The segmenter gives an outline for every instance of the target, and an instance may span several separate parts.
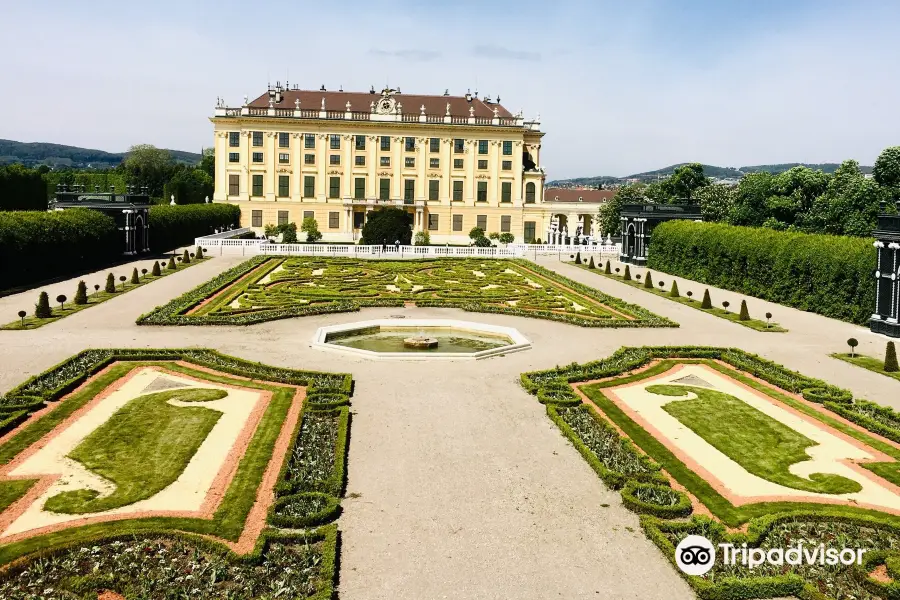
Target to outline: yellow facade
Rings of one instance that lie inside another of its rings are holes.
[[[544,173],[540,166],[541,133],[538,121],[527,121],[519,115],[499,116],[501,106],[470,97],[453,98],[455,115],[448,97],[445,114],[427,114],[424,100],[418,112],[405,113],[401,103],[426,98],[432,108],[446,97],[405,96],[386,90],[373,96],[367,111],[353,111],[350,103],[368,99],[364,94],[327,93],[330,104],[349,98],[340,111],[325,106],[327,96],[323,92],[320,107],[300,108],[300,97],[308,103],[314,92],[297,92],[291,105],[292,91],[279,88],[277,95],[270,89],[267,107],[265,96],[238,109],[218,106],[212,121],[215,131],[216,180],[214,201],[239,204],[242,210],[242,225],[261,231],[265,225],[289,222],[300,224],[307,215],[315,218],[326,242],[357,242],[367,212],[382,206],[402,206],[413,214],[414,231],[428,230],[432,243],[466,244],[470,229],[479,225],[488,233],[509,231],[519,242],[546,236],[554,210],[543,202]],[[534,164],[527,170],[522,158],[527,156]],[[476,108],[489,116],[474,116]]]

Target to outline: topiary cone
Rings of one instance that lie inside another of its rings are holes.
[[[49,303],[49,298],[47,292],[40,292],[39,299],[35,307],[35,317],[40,318],[50,318],[52,315],[51,309]]]
[[[670,297],[676,298],[680,297],[678,286],[676,281],[673,281],[669,294]]]
[[[893,373],[900,371],[900,366],[898,362],[896,350],[894,342],[887,342],[886,353],[884,365],[884,371]]]
[[[629,281],[632,279],[631,277],[629,265],[626,264],[623,276],[624,281]]]
[[[155,261],[152,268],[151,273],[151,275],[155,276],[159,276],[161,275],[161,271],[160,266],[158,261]]]
[[[589,259],[588,265],[587,268],[590,269],[594,269],[596,268],[594,262],[593,256],[592,255]]]
[[[74,304],[78,305],[82,305],[87,304],[87,288],[85,282],[82,280],[78,283],[76,292],[73,300]]]
[[[652,279],[652,275],[650,271],[648,271],[645,278],[643,287],[644,287],[648,289],[653,289],[654,285]]]
[[[606,274],[610,274],[612,273],[611,266],[611,261],[607,259],[605,266],[604,273]]]
[[[109,273],[106,281],[105,288],[105,292],[110,293],[115,293],[116,289],[114,277],[112,273]]]
[[[580,256],[580,252],[577,252],[576,255],[575,260],[575,264],[582,264],[581,258]]]
[[[140,280],[139,279],[138,272],[136,268],[134,268],[131,277],[130,283],[135,284],[139,284]]]
[[[742,299],[739,316],[739,321],[749,321],[750,318],[746,302],[746,300]]]
[[[184,264],[190,263],[191,259],[189,253],[187,249],[185,249],[183,253],[182,260]]]
[[[195,259],[199,260],[203,258],[203,254],[201,246],[197,246],[194,253],[195,257]]]
[[[704,292],[703,301],[702,299],[701,308],[704,309],[711,309],[712,305],[710,295],[707,288]]]
[[[173,257],[170,257],[167,265],[167,269],[170,270],[175,270],[177,269],[176,264],[173,255]]]

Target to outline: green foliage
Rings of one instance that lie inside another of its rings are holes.
[[[468,234],[470,239],[475,240],[485,237],[485,232],[483,228],[477,227],[473,227]]]
[[[422,230],[415,233],[414,240],[414,245],[419,246],[426,246],[430,244],[430,233],[426,230]]]
[[[314,243],[318,241],[322,238],[322,235],[318,228],[317,220],[313,217],[305,217],[302,222],[300,230],[307,234],[306,239],[307,243]]]
[[[369,245],[394,244],[397,240],[402,245],[409,245],[412,237],[412,215],[402,209],[393,207],[386,207],[374,211],[370,213],[362,229],[361,243]]]
[[[624,273],[623,278],[625,281],[629,281],[632,279],[630,271],[630,267],[627,263],[624,269]]]
[[[186,248],[183,252],[182,259],[182,264],[189,264],[191,260],[187,249]]]
[[[116,288],[115,281],[113,273],[108,273],[105,285],[104,291],[111,294],[117,292]]]
[[[167,265],[167,269],[170,270],[176,270],[177,268],[174,256],[173,256],[171,257],[170,257],[168,262]]]
[[[582,262],[580,255],[580,252],[576,252],[575,261],[574,259],[575,264],[579,265],[583,263]]]
[[[885,372],[894,373],[900,371],[900,366],[898,362],[896,350],[894,342],[888,341],[886,348],[886,352],[883,369]]]
[[[43,291],[39,294],[39,299],[35,306],[35,317],[40,318],[48,318],[52,315],[47,292]]]
[[[590,255],[589,260],[587,267],[589,269],[595,269],[594,257]]]
[[[772,231],[768,229],[739,227],[722,224],[673,221],[655,227],[648,259],[648,267],[700,282],[831,317],[862,324],[868,322],[874,302],[875,286],[871,273],[874,262],[874,250],[869,240],[847,237]]]
[[[491,247],[492,245],[490,239],[484,236],[482,236],[474,239],[474,245],[477,247]]]
[[[618,188],[613,198],[606,202],[601,204],[597,216],[599,229],[604,233],[611,235],[619,235],[621,232],[621,224],[620,217],[622,206],[626,204],[641,203],[645,201],[644,193],[646,187],[642,184],[633,184],[631,185],[623,185]]]
[[[88,300],[87,295],[87,288],[85,282],[82,280],[78,282],[76,291],[73,302],[77,305],[82,305],[87,304]]]
[[[240,207],[231,204],[212,203],[179,206],[161,205],[152,206],[149,211],[150,243],[153,250],[159,252],[167,251],[193,242],[195,238],[213,233],[215,229],[237,226],[240,221]]]
[[[873,177],[879,185],[889,188],[895,193],[900,187],[900,146],[888,147],[880,154],[875,163],[872,171]]]
[[[151,196],[157,198],[162,197],[165,185],[171,176],[175,165],[173,157],[169,151],[164,149],[159,149],[149,144],[139,144],[131,147],[122,163],[122,170],[128,175],[130,183],[148,187]]]
[[[648,270],[644,279],[643,288],[653,289],[654,286],[652,277],[652,273]]]
[[[36,169],[32,169],[16,164],[6,166],[0,166],[0,211],[46,210],[48,205],[47,199],[47,186],[40,172]]]
[[[714,222],[721,221],[727,221],[735,202],[735,189],[730,186],[713,184],[699,188],[693,194],[692,198],[700,204],[702,217],[706,221]]]
[[[0,255],[3,265],[3,275],[1,285],[4,289],[102,265],[116,259],[121,253],[119,232],[113,219],[96,211],[78,208],[63,211],[45,212],[28,211],[0,212]]]
[[[159,261],[154,261],[154,263],[151,271],[151,275],[157,277],[161,275],[161,271]]]
[[[504,232],[499,235],[498,240],[500,243],[507,244],[512,244],[515,240],[515,235],[510,232]]]
[[[140,279],[136,268],[134,268],[132,274],[131,273],[130,283],[135,285],[140,283]]]
[[[742,299],[740,308],[739,319],[742,321],[749,321],[750,319],[749,313],[746,301],[745,299]]]
[[[92,171],[54,171],[43,174],[43,178],[46,183],[46,191],[48,199],[54,198],[59,184],[70,186],[76,185],[83,186],[86,191],[93,192],[98,186],[101,192],[108,192],[111,187],[119,194],[125,194],[128,181],[124,173],[113,171]]]
[[[612,274],[611,266],[611,262],[608,258],[605,264],[604,271],[605,274]]]
[[[499,240],[499,238],[500,234],[497,232],[491,232],[487,237],[491,240]]]
[[[708,289],[705,289],[703,298],[701,304],[701,309],[712,309],[712,304],[710,295]]]
[[[338,498],[320,492],[308,492],[299,494],[289,495],[278,499],[273,506],[269,519],[269,523],[276,527],[295,529],[311,527],[327,523],[335,519],[340,514],[340,506]]]
[[[665,485],[650,483],[642,483],[631,479],[621,490],[623,505],[633,511],[640,514],[648,514],[661,518],[677,518],[689,516],[693,509],[690,498],[683,492],[674,490]]]
[[[162,196],[164,202],[174,196],[177,205],[204,204],[207,198],[212,198],[214,191],[214,175],[210,175],[201,168],[184,168],[173,166],[172,173],[168,178],[163,187]]]
[[[673,298],[678,298],[680,297],[679,290],[677,282],[673,280],[671,288],[669,292],[669,296]]]

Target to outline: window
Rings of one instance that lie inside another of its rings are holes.
[[[340,160],[341,158],[339,154],[331,154],[329,157],[329,164],[332,165],[341,165]]]
[[[307,211],[303,211],[303,218],[304,220],[308,218],[315,218],[315,214],[314,211],[309,210]]]
[[[261,147],[263,144],[263,132],[259,131],[253,131],[252,134],[252,146],[257,147]]]
[[[500,230],[502,232],[511,232],[511,216],[507,215],[501,215]]]
[[[364,227],[365,221],[366,213],[362,211],[354,211],[353,214],[353,229],[360,229]]]
[[[380,147],[382,151],[390,151],[391,141],[390,136],[380,136]]]
[[[308,165],[314,165],[315,163],[315,154],[309,153],[308,153],[304,155],[304,163]]]
[[[263,175],[252,175],[252,196],[263,196]]]
[[[453,164],[453,168],[456,169],[463,169],[464,167],[464,160],[462,159],[454,159]]]
[[[477,165],[479,170],[486,170],[488,167],[488,161],[483,159],[479,159]]]
[[[526,184],[526,194],[525,203],[535,203],[535,185],[532,181]]]
[[[290,134],[285,132],[280,132],[278,135],[278,144],[279,148],[290,148]]]
[[[365,155],[357,155],[359,156],[355,156],[355,165],[358,166],[365,166],[366,162],[366,158]]]
[[[231,152],[230,154],[229,152],[229,162],[232,163],[238,163],[239,161],[239,153],[235,152]]]
[[[486,140],[479,140],[478,143],[478,154],[483,155],[489,154],[488,153],[488,141]]]
[[[487,181],[478,181],[477,184],[477,193],[476,200],[480,202],[487,202]]]
[[[487,215],[476,215],[476,227],[481,229],[485,231],[487,230]]]
[[[253,152],[252,155],[252,161],[255,163],[262,163],[263,161],[263,153],[261,152]]]
[[[501,183],[501,202],[507,203],[511,202],[511,189],[512,183],[505,181]]]
[[[316,145],[315,142],[315,134],[304,134],[304,147],[307,149],[314,149]]]
[[[330,149],[336,150],[341,148],[341,143],[340,135],[336,134],[331,134],[329,140],[330,138]]]
[[[288,164],[290,161],[290,154],[288,153],[279,153],[279,163],[282,164]]]
[[[505,156],[511,156],[512,154],[512,141],[503,141],[502,150],[502,154]]]
[[[288,197],[290,194],[290,176],[286,175],[279,175],[278,180],[278,197]]]
[[[388,156],[384,156],[380,157],[380,166],[385,167],[389,167],[390,165],[390,157]]]
[[[454,148],[454,153],[464,153],[464,140],[458,138],[453,140]]]
[[[440,159],[438,158],[430,158],[429,160],[429,164],[430,168],[439,168],[440,164]]]
[[[229,174],[228,178],[229,188],[228,194],[232,196],[237,196],[240,192],[240,175],[236,174]]]
[[[502,170],[508,171],[511,170],[512,166],[512,161],[508,160],[504,160],[503,162],[502,160]]]
[[[340,177],[329,177],[329,191],[328,198],[340,198]]]
[[[430,201],[435,201],[439,200],[439,187],[440,181],[436,179],[432,179],[428,181],[429,186],[428,199]]]
[[[404,163],[406,168],[411,168],[415,167],[415,157],[406,157]]]
[[[415,151],[415,137],[405,137],[404,141],[405,145],[405,151],[410,152]]]
[[[229,135],[229,147],[240,147],[240,132],[229,132],[228,137]]]
[[[459,201],[463,200],[463,181],[459,180],[453,181],[452,201]]]
[[[365,198],[366,188],[366,179],[363,177],[359,177],[354,179],[354,199],[361,199]]]
[[[286,210],[279,210],[277,214],[277,225],[286,225],[289,221],[289,212]]]
[[[355,146],[356,150],[366,150],[366,135],[355,135]]]
[[[391,180],[388,178],[381,178],[379,181],[379,199],[384,200],[388,200],[390,197],[390,188]]]
[[[413,202],[415,195],[415,179],[404,179],[404,202]]]
[[[463,231],[463,214],[453,214],[452,217],[452,231]]]
[[[336,211],[331,211],[333,212],[329,212],[329,229],[337,229],[339,226],[339,217],[340,213]]]
[[[430,138],[429,143],[429,152],[435,153],[439,152],[440,148],[440,138]]]
[[[311,198],[315,197],[315,176],[304,176],[304,186],[303,197],[307,198]]]
[[[262,227],[262,210],[252,210],[252,216],[251,227]]]
[[[524,228],[523,232],[524,236],[524,243],[531,243],[535,241],[536,223],[533,221],[524,221]]]
[[[436,231],[439,226],[439,214],[428,214],[428,222],[427,226],[428,230],[432,231]]]

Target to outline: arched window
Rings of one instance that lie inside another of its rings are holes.
[[[535,203],[535,185],[532,181],[526,184],[526,194],[525,203]]]

